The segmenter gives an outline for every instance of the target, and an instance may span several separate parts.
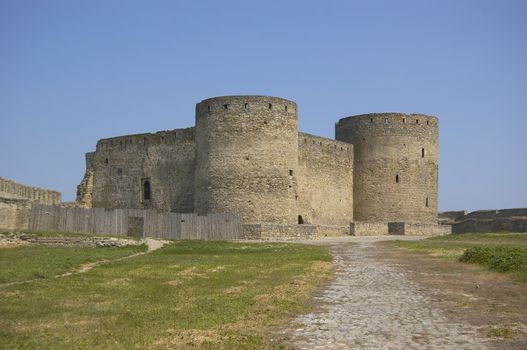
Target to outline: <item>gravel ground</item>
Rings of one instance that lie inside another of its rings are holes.
[[[283,330],[281,335],[289,339],[288,345],[300,349],[487,349],[476,327],[452,321],[432,300],[435,291],[424,287],[412,281],[404,270],[394,262],[379,259],[380,250],[373,244],[377,239],[373,237],[329,241],[336,268],[334,280],[314,298],[318,306],[315,312],[297,317],[291,324],[290,328]]]

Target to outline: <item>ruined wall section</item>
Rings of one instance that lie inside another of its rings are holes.
[[[356,116],[341,119],[336,125],[336,139],[354,144],[354,220],[359,221],[372,221],[437,222],[438,139],[438,120],[434,117],[418,114],[381,113]]]
[[[304,224],[333,225],[349,225],[353,220],[353,145],[304,133],[299,133],[298,147],[299,151],[298,172],[298,213],[301,217]]]
[[[87,169],[85,180],[92,171],[92,206],[108,208],[153,208],[161,210],[184,212],[193,212],[194,199],[195,143],[195,128],[190,128],[159,132],[152,134],[141,134],[103,139],[98,142],[96,150],[93,154],[87,157]],[[150,188],[150,196],[145,196],[145,185],[146,181]],[[82,182],[79,188],[88,187]],[[84,194],[80,199],[87,198]]]
[[[76,202],[74,206],[84,208],[92,208],[93,204],[93,179],[94,175],[93,160],[96,152],[90,152],[85,154],[86,165],[86,169],[85,174],[82,181],[77,187]]]
[[[0,198],[13,199],[26,199],[31,202],[44,204],[57,205],[61,203],[61,193],[57,191],[33,187],[17,183],[17,182],[0,177]]]
[[[204,100],[196,105],[196,140],[197,144],[196,193],[195,207],[198,213],[240,213],[245,223],[297,223],[297,198],[298,146],[297,105],[291,101],[275,97],[259,96],[226,96]]]

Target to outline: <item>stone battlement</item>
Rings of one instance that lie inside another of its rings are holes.
[[[101,139],[97,142],[96,149],[98,151],[117,149],[124,149],[131,146],[142,147],[147,147],[151,145],[174,144],[181,139],[190,140],[195,140],[195,128],[181,128],[183,129],[178,129],[163,131],[152,133],[135,134],[113,137]]]
[[[39,188],[25,185],[17,183],[17,182],[0,177],[0,198],[28,200],[31,202],[45,204],[51,204],[55,205],[61,203],[61,193],[57,191]]]
[[[255,112],[263,112],[270,116],[276,116],[278,112],[280,115],[296,118],[297,106],[295,102],[282,98],[267,96],[221,96],[205,99],[196,105],[196,115],[207,117],[210,112],[214,114],[224,111],[229,111],[228,113],[236,112],[240,116],[251,114]]]

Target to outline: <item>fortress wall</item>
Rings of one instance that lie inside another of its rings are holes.
[[[473,211],[465,214],[466,218],[485,219],[505,218],[516,217],[527,217],[527,208],[514,208],[510,209],[485,210]]]
[[[146,207],[167,210],[180,213],[189,213],[194,212],[194,187],[196,147],[195,146],[195,129],[193,128],[175,130],[175,141],[173,147],[167,147],[161,142],[151,146],[144,164],[144,178],[150,178],[152,186],[152,204]]]
[[[341,119],[336,125],[336,139],[354,144],[354,221],[365,221],[394,222],[398,221],[413,222],[437,222],[438,139],[438,118],[417,114],[382,113],[356,116]]]
[[[170,130],[150,134],[141,134],[118,137],[100,140],[93,155],[87,158],[87,172],[93,172],[93,184],[92,203],[93,207],[117,208],[154,208],[164,210],[183,212],[192,212],[194,203],[193,192],[193,184],[195,160],[195,128]],[[144,198],[144,181],[150,182],[151,194],[150,200]]]
[[[353,220],[353,145],[304,133],[299,133],[298,147],[299,151],[298,172],[298,215],[301,215],[305,224],[339,225],[349,225]]]
[[[428,236],[447,235],[452,233],[452,226],[448,225],[442,225],[422,223],[395,222],[388,223],[389,235],[401,235],[420,236],[424,235]]]
[[[466,217],[467,212],[465,211],[446,211],[448,212],[444,212],[438,213],[438,220],[445,222],[451,222],[458,221]]]
[[[466,211],[453,211],[440,213],[439,217],[441,221],[452,224],[452,230],[454,234],[463,233],[485,233],[508,232],[527,232],[527,208],[513,208],[511,209],[504,209],[480,210],[467,213]]]
[[[389,234],[388,227],[388,223],[384,222],[367,222],[364,221],[360,222],[355,222],[350,224],[350,234],[356,236],[368,236],[387,235]]]
[[[204,100],[196,105],[196,133],[197,151],[195,199],[195,208],[198,213],[240,213],[246,223],[262,223],[267,222],[287,224],[296,224],[298,214],[296,200],[297,191],[298,149],[297,107],[294,102],[280,98],[261,96],[227,96]]]
[[[489,233],[512,232],[527,232],[527,218],[515,217],[497,217],[492,219],[474,219],[476,218],[466,219],[452,224],[452,230],[454,234],[471,233]]]
[[[0,197],[0,230],[20,230],[28,228],[30,207],[31,207],[31,201],[27,199],[23,199],[3,198]]]
[[[306,240],[319,238],[322,237],[333,237],[349,235],[349,226],[325,225],[303,225],[271,224],[245,224],[243,227],[245,239],[274,240],[295,240],[302,239]]]
[[[17,182],[0,177],[0,198],[15,199],[26,199],[32,202],[44,204],[61,204],[61,192],[56,191],[33,187],[17,183]]]

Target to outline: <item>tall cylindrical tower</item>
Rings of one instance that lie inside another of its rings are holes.
[[[336,139],[354,144],[354,186],[353,190],[354,204],[354,220],[359,221],[380,221],[435,222],[437,218],[438,168],[438,121],[436,117],[419,114],[378,113],[354,116],[340,119],[336,125]]]
[[[260,222],[290,224],[297,223],[297,203],[298,131],[297,104],[281,98],[262,96],[224,96],[204,100],[196,105],[196,131],[197,157],[195,187],[195,208],[198,213],[240,213],[247,224]]]

